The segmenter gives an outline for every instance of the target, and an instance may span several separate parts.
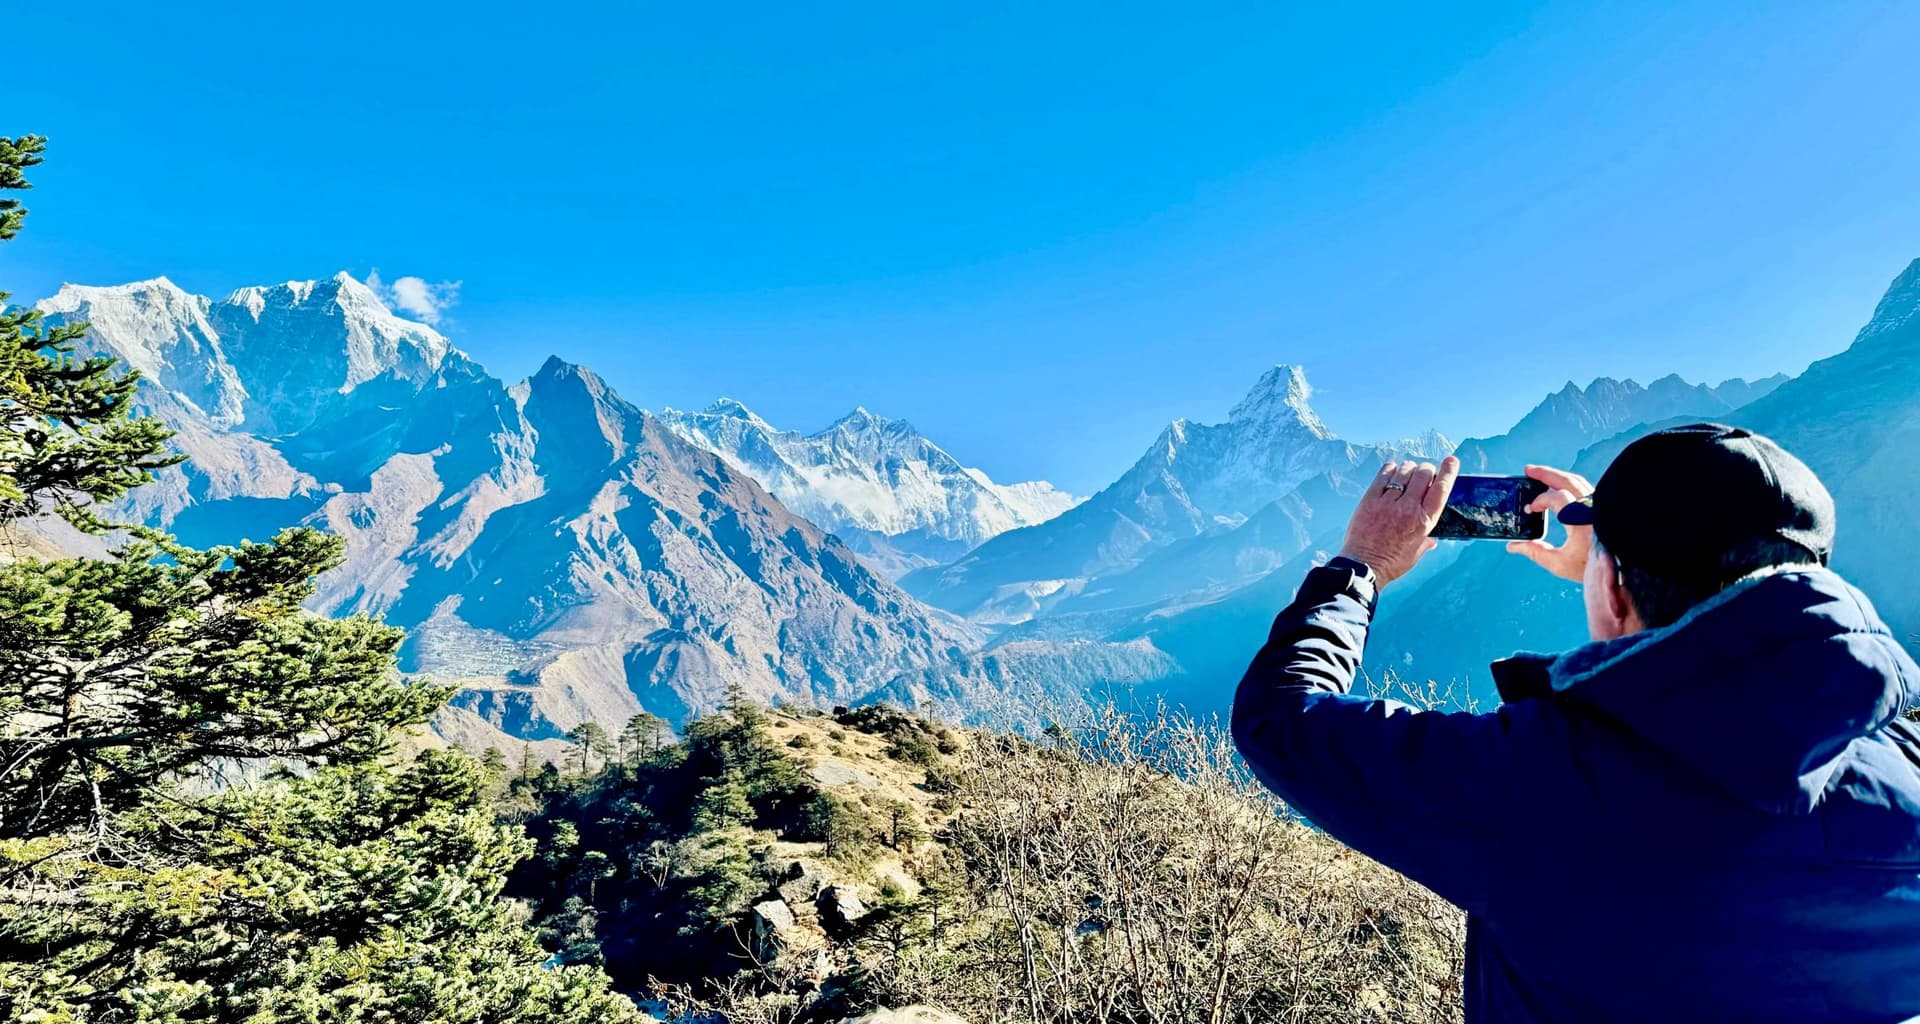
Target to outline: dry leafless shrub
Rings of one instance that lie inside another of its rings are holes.
[[[976,1018],[1042,1022],[1457,1021],[1463,923],[1458,912],[1433,895],[1294,820],[1245,770],[1223,728],[1163,709],[1133,716],[1109,707],[1039,743],[1004,735],[978,737],[959,776],[963,811],[950,831],[973,875],[972,889],[988,922],[951,957],[951,969],[927,996],[932,1002],[977,1007]]]

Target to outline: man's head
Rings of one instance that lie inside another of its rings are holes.
[[[1786,565],[1826,563],[1831,553],[1835,519],[1833,499],[1810,469],[1771,440],[1741,429],[1715,424],[1694,424],[1655,432],[1628,445],[1603,474],[1589,503],[1566,506],[1559,518],[1570,525],[1593,525],[1595,536],[1584,579],[1589,628],[1594,639],[1608,639],[1673,623],[1690,608],[1754,572]]]

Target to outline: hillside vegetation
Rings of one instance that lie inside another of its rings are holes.
[[[974,1021],[1455,1021],[1463,920],[1438,898],[1291,819],[1247,778],[1220,732],[1165,713],[1136,718],[1109,712],[1031,740],[1004,733],[961,731],[883,705],[823,712],[758,707],[737,698],[694,722],[682,742],[665,742],[655,723],[640,718],[617,739],[582,734],[567,768],[527,765],[503,787],[502,807],[539,841],[541,853],[516,873],[509,890],[533,902],[543,935],[565,961],[603,965],[620,988],[737,1021],[835,1020],[883,1006],[934,1004]]]

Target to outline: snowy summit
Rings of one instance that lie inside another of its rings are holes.
[[[713,452],[760,483],[786,506],[844,539],[872,563],[893,574],[955,558],[1005,531],[1046,521],[1076,504],[1076,499],[1043,480],[1002,486],[978,469],[964,465],[905,421],[878,416],[861,407],[813,435],[777,429],[739,402],[724,397],[700,412],[662,410],[660,419],[687,440]]]

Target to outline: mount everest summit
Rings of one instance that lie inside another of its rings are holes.
[[[691,443],[712,452],[753,478],[790,509],[847,541],[867,562],[896,577],[912,569],[949,562],[1005,531],[1043,522],[1073,506],[1077,500],[1044,481],[999,486],[980,470],[967,467],[904,421],[884,418],[860,408],[811,436],[775,428],[735,400],[721,399],[702,412],[661,411],[659,420]]]

